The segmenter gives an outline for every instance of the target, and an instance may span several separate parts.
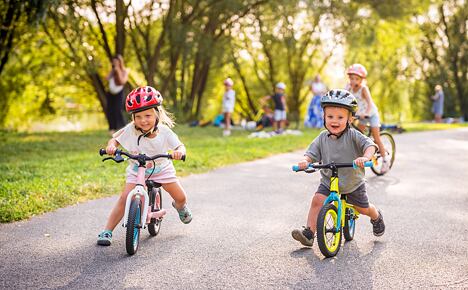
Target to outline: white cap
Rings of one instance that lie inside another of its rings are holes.
[[[233,80],[230,78],[226,78],[223,83],[224,85],[229,86],[233,86]]]
[[[286,89],[286,85],[282,82],[280,82],[276,84],[276,88],[280,89],[284,89],[282,90]]]

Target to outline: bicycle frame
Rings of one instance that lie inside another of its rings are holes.
[[[339,181],[338,175],[337,171],[335,177],[335,173],[333,170],[332,175],[332,176],[330,180],[331,184],[330,185],[330,194],[327,198],[324,203],[324,205],[333,202],[336,207],[337,207],[338,215],[340,218],[338,220],[336,230],[335,228],[336,234],[341,228],[342,224],[344,224],[345,220],[345,216],[346,208],[354,208],[353,206],[348,204],[345,200],[340,198],[341,196],[339,192],[339,185],[338,187]],[[355,210],[355,215],[358,216],[359,212]]]
[[[128,214],[130,208],[130,204],[133,198],[139,199],[143,198],[143,213],[140,220],[140,228],[146,228],[146,224],[149,208],[149,196],[145,184],[145,172],[146,166],[139,166],[137,174],[137,183],[135,187],[127,196],[122,226],[125,227],[127,226]],[[161,210],[152,214],[152,218],[159,218],[163,216],[166,212],[165,210]]]

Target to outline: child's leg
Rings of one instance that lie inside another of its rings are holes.
[[[136,185],[132,183],[126,183],[126,184],[123,191],[120,196],[117,202],[114,206],[108,219],[104,230],[108,230],[112,231],[120,221],[122,218],[124,214],[126,199],[129,192],[134,189]]]
[[[165,191],[167,191],[174,200],[175,202],[175,207],[178,209],[182,208],[186,203],[186,195],[184,190],[181,186],[179,182],[180,181],[178,181],[170,183],[162,184],[162,188],[163,187]]]
[[[179,215],[180,220],[184,223],[187,224],[191,222],[192,218],[192,214],[189,208],[187,207],[186,202],[186,196],[185,192],[181,186],[178,181],[177,182],[162,184],[163,188],[169,193],[174,200],[173,205],[176,209]]]
[[[307,227],[309,227],[315,234],[316,230],[318,214],[325,201],[327,197],[327,196],[317,192],[312,199],[308,215],[307,223]]]
[[[225,130],[230,130],[231,122],[231,113],[229,112],[225,112],[224,115],[225,119],[224,117],[225,125]]]
[[[375,142],[378,146],[381,153],[382,157],[385,157],[386,151],[386,150],[381,140],[380,135],[380,128],[378,127],[371,127],[371,133],[373,137]]]
[[[373,220],[374,220],[378,219],[379,215],[377,208],[373,205],[374,204],[369,203],[369,207],[365,208],[354,205],[354,208],[361,214],[368,216]]]

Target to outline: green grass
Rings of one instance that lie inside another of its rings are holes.
[[[74,132],[60,133],[12,133],[0,132],[0,196],[0,222],[8,222],[23,219],[69,205],[88,200],[118,194],[124,184],[124,175],[126,164],[118,164],[111,162],[102,163],[97,150],[106,144],[108,136],[106,131],[89,131],[78,133]],[[302,136],[282,136],[266,139],[250,139],[246,137],[250,132],[234,131],[230,138],[222,138],[220,128],[189,128],[185,126],[178,126],[175,130],[187,148],[187,162],[174,162],[179,176],[204,172],[226,165],[260,158],[279,153],[305,148],[317,134],[319,130],[305,130]]]

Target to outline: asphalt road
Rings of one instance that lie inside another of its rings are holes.
[[[159,236],[152,238],[144,230],[139,250],[135,256],[127,256],[124,243],[124,229],[119,225],[114,233],[114,243],[109,247],[96,246],[96,238],[103,225],[116,197],[92,201],[62,209],[21,222],[0,225],[0,289],[50,288],[57,289],[123,289],[235,288],[242,289],[286,288],[398,288],[468,288],[468,129],[457,130],[410,133],[396,136],[397,148],[396,162],[391,172],[383,177],[377,177],[367,170],[369,200],[382,209],[387,227],[384,236],[377,238],[372,235],[372,228],[367,217],[363,216],[358,220],[355,239],[344,244],[336,258],[324,259],[315,243],[312,249],[302,247],[291,238],[290,231],[304,225],[310,199],[318,184],[319,174],[293,173],[289,168],[302,156],[302,151],[274,156],[270,158],[222,168],[209,173],[182,178],[182,183],[188,192],[194,219],[190,225],[183,225],[172,208],[166,216]],[[164,194],[165,206],[169,207],[168,195]]]

